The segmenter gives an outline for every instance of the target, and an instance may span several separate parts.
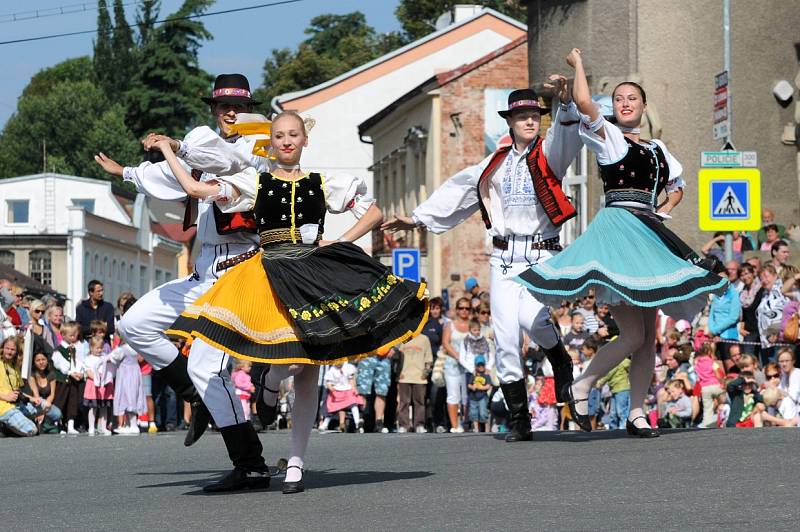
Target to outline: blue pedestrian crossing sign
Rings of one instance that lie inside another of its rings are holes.
[[[411,248],[397,248],[392,250],[392,272],[397,276],[411,281],[419,283],[421,278],[420,265],[420,253],[419,249]]]
[[[760,171],[755,168],[705,168],[699,171],[699,225],[702,231],[758,231],[761,227],[760,182]]]

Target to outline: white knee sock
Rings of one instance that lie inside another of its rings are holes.
[[[605,375],[641,346],[643,339],[643,332],[642,309],[626,305],[612,306],[612,314],[619,327],[620,332],[617,338],[600,348],[585,371],[573,384],[573,397],[578,400],[586,398],[597,380]],[[580,414],[588,414],[588,404],[585,400],[575,404],[575,409]]]
[[[273,406],[277,404],[278,394],[280,383],[285,379],[302,371],[304,366],[300,365],[284,365],[272,364],[266,376],[262,375],[263,393],[263,397],[266,404]]]
[[[360,421],[360,413],[357,405],[353,405],[351,408],[351,413],[355,424],[357,427]]]
[[[318,389],[317,384],[319,367],[309,365],[303,367],[301,371],[295,375],[294,381],[295,397],[292,414],[291,449],[288,465],[304,468],[304,456],[316,416],[318,404]],[[302,477],[302,470],[295,467],[287,469],[286,482],[299,481]]]
[[[96,416],[97,408],[93,407],[89,409],[87,414],[88,420],[89,430],[93,432],[95,430],[96,422]],[[70,420],[69,423],[74,424],[73,420]]]
[[[98,407],[97,430],[104,433],[107,429],[106,417],[107,407]]]
[[[635,420],[634,424],[640,428],[645,428],[650,426],[644,418],[643,404],[653,376],[655,357],[655,331],[656,309],[646,309],[643,319],[645,325],[644,344],[633,354],[630,369],[630,383],[631,387],[629,420]]]
[[[138,415],[135,413],[130,413],[130,412],[126,414],[128,422],[128,426],[132,428],[137,428],[138,430]]]

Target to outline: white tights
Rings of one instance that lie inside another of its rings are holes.
[[[98,432],[105,432],[107,429],[106,415],[107,411],[107,407],[93,407],[88,410],[88,415],[87,413],[89,428],[94,429],[96,423]]]
[[[265,387],[272,390],[278,390],[281,380],[293,375],[295,396],[292,414],[291,447],[288,465],[298,467],[290,467],[286,473],[286,482],[292,482],[299,481],[302,477],[302,469],[304,465],[304,457],[316,417],[318,405],[318,379],[319,367],[315,365],[272,365],[265,379]],[[269,404],[274,404],[278,397],[275,393],[264,391],[264,399]]]
[[[648,427],[647,421],[638,416],[644,416],[643,405],[654,372],[656,325],[657,309],[624,305],[611,306],[611,313],[619,328],[620,332],[617,338],[600,348],[587,369],[573,384],[573,393],[576,400],[588,397],[590,391],[598,379],[604,376],[627,357],[631,355],[630,378],[631,389],[630,398],[631,409],[628,418],[639,428]],[[575,405],[577,412],[583,414],[588,413],[588,402],[582,401]]]

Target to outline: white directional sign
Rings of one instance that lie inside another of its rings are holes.
[[[727,70],[715,76],[715,84],[713,116],[713,135],[714,139],[720,139],[727,138],[730,133],[730,122],[729,117],[730,111],[729,102],[728,79],[728,72]]]
[[[724,151],[714,151],[702,152],[701,157],[701,167],[748,167],[752,168],[757,167],[757,152],[753,151],[735,151],[728,150]]]

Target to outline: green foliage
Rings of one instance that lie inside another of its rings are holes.
[[[114,27],[112,37],[112,61],[111,65],[113,84],[112,88],[113,93],[121,93],[136,70],[136,50],[134,46],[133,32],[128,23],[125,16],[125,12],[122,0],[114,0]]]
[[[158,18],[160,11],[160,0],[144,0],[139,7],[136,17],[136,22],[138,29],[138,38],[137,43],[139,47],[143,47],[148,44],[151,39],[155,26],[155,22]]]
[[[77,81],[92,80],[92,59],[86,56],[66,60],[53,66],[41,70],[33,76],[28,84],[22,92],[21,99],[33,96],[42,96],[47,94],[59,83],[67,81]]]
[[[406,42],[411,42],[423,37],[435,31],[435,23],[439,16],[448,11],[452,11],[455,5],[463,2],[456,0],[401,0],[395,12],[396,17],[400,22],[403,29]],[[525,23],[526,13],[525,0],[481,0],[473,3],[488,7]]]
[[[288,49],[272,49],[271,56],[266,59],[263,69],[263,82],[261,87],[255,91],[254,97],[263,102],[261,112],[269,112],[271,99],[275,96],[288,92],[300,90],[320,84],[389,52],[402,45],[402,37],[397,33],[377,34],[373,28],[367,24],[364,16],[360,11],[342,15],[325,14],[313,18],[305,32],[308,38],[302,42],[294,52]]]
[[[106,0],[98,0],[97,38],[94,42],[93,57],[93,65],[94,79],[100,87],[109,92],[113,90],[114,85],[113,72],[112,68],[113,64],[112,34],[113,30],[110,16],[108,10]]]
[[[122,106],[110,103],[103,90],[87,79],[76,81],[68,80],[57,83],[46,93],[30,94],[20,99],[17,112],[9,119],[0,138],[0,176],[7,177],[41,172],[43,168],[43,142],[46,142],[47,160],[47,171],[84,176],[105,177],[91,158],[100,148],[123,164],[133,164],[141,158],[141,151],[135,136],[124,126]]]
[[[174,20],[166,23],[154,30],[149,41],[141,50],[136,73],[130,81],[130,87],[125,95],[126,113],[126,122],[138,137],[150,131],[155,130],[174,136],[182,137],[189,126],[207,122],[208,107],[199,99],[208,93],[212,77],[199,67],[197,53],[202,41],[213,38],[199,20]],[[185,0],[181,9],[169,17],[182,17],[202,13],[212,4],[214,0]]]

